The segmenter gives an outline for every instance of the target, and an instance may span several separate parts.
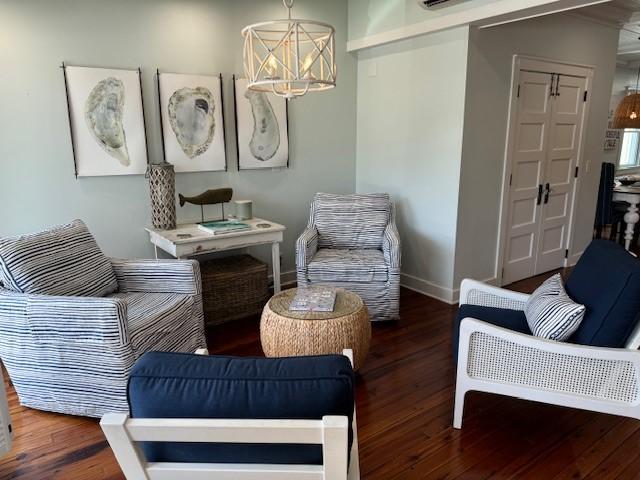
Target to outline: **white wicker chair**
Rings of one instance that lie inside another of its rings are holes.
[[[460,326],[453,428],[461,428],[465,395],[469,391],[483,391],[546,403],[618,415],[640,419],[640,325],[636,327],[624,348],[612,348],[592,347],[547,340],[501,328],[473,318],[463,318]],[[471,280],[464,280],[461,285],[460,303],[500,308],[523,310],[529,295],[502,289]]]

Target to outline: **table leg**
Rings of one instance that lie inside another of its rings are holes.
[[[272,254],[273,276],[273,284],[274,294],[280,293],[281,289],[280,266],[280,259],[279,242],[272,242]]]
[[[627,212],[624,216],[624,220],[627,225],[625,233],[625,249],[629,251],[633,237],[635,228],[635,224],[637,224],[640,219],[639,211],[637,203],[630,203],[630,205]]]
[[[158,249],[157,245],[154,245],[154,247],[155,259],[158,260]]]

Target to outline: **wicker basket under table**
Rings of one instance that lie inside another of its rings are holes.
[[[201,269],[204,313],[208,325],[215,325],[259,314],[269,297],[267,265],[249,255],[237,255],[201,262]]]
[[[266,357],[300,356],[305,355],[338,354],[345,348],[352,348],[354,356],[354,366],[356,370],[362,366],[369,350],[371,334],[371,327],[367,309],[361,298],[354,293],[340,288],[337,293],[334,312],[299,312],[289,311],[289,306],[298,289],[290,289],[273,296],[264,308],[261,319],[260,332],[262,347]]]

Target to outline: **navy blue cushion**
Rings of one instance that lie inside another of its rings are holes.
[[[573,300],[586,306],[585,318],[570,341],[578,344],[607,347],[623,347],[639,319],[640,307],[640,261],[614,242],[603,240],[593,240],[576,265],[565,285],[566,291]]]
[[[465,304],[459,306],[459,309],[454,323],[453,342],[453,348],[454,360],[457,360],[459,337],[460,323],[464,318],[471,317],[501,327],[514,331],[527,334],[531,334],[525,315],[523,311]]]
[[[133,367],[128,385],[128,399],[131,418],[223,418],[246,419],[320,419],[325,415],[344,415],[349,417],[349,451],[353,436],[351,429],[354,401],[354,374],[348,358],[340,355],[281,358],[245,358],[195,355],[189,354],[150,352],[143,355]],[[322,449],[320,445],[260,444],[223,444],[148,442],[142,445],[147,461],[215,463],[322,464]]]

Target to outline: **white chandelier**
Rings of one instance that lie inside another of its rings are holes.
[[[284,5],[288,10],[288,19],[261,22],[247,26],[242,30],[244,41],[243,57],[245,74],[248,79],[248,88],[255,91],[270,92],[289,99],[304,95],[311,91],[322,91],[335,87],[336,81],[335,46],[335,31],[332,26],[321,22],[309,20],[291,19],[291,10],[295,0],[283,0]]]

